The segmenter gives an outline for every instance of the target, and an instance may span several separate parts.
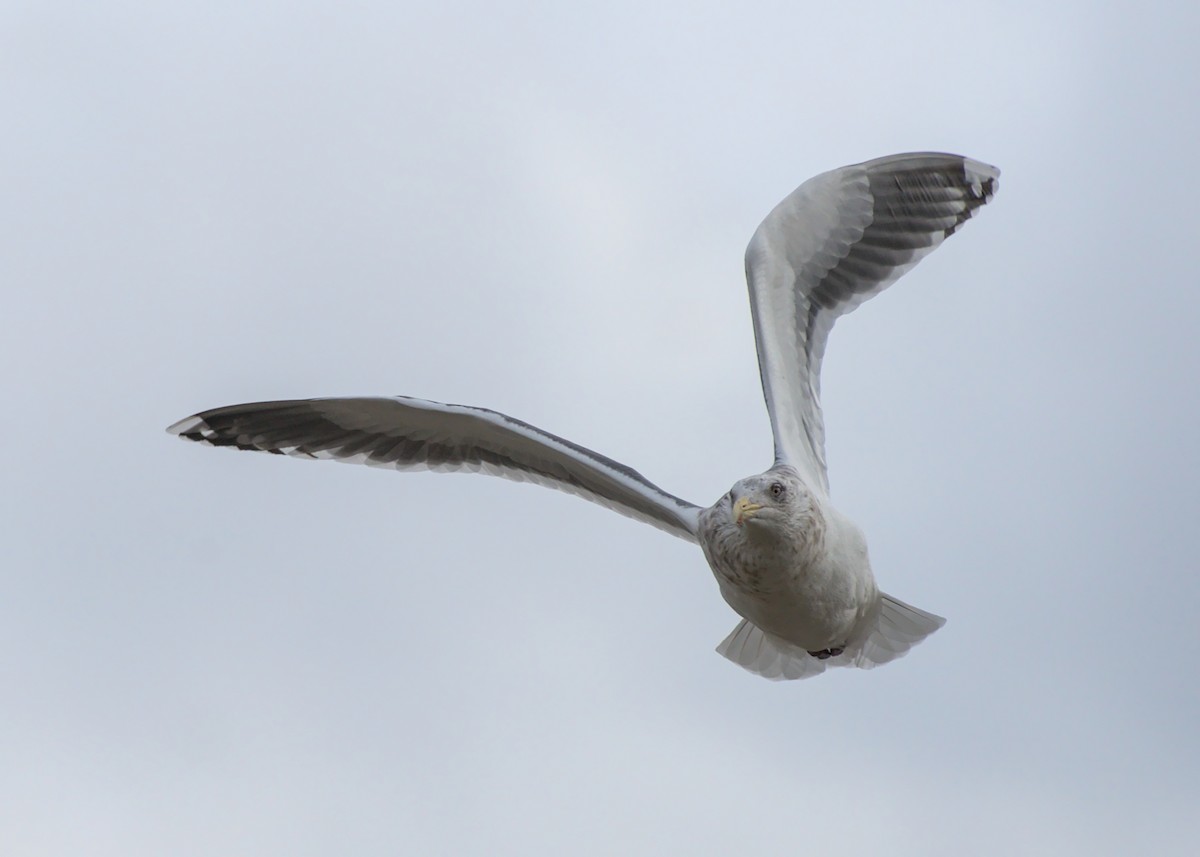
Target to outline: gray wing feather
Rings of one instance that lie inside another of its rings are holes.
[[[697,542],[698,507],[659,489],[634,470],[572,442],[492,410],[401,397],[290,400],[236,405],[206,411],[177,422],[167,430],[183,438],[212,445],[407,470],[480,472],[519,481],[527,481],[575,494],[692,542]]]
[[[891,156],[834,170],[810,179],[785,199],[762,222],[747,248],[746,266],[762,383],[774,434],[776,463],[789,463],[827,491],[823,420],[819,403],[820,367],[828,335],[836,319],[885,289],[953,233],[998,191],[998,169],[961,156],[936,153],[914,153]]]

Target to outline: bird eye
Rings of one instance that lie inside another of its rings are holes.
[[[777,482],[771,484],[769,491],[773,497],[778,498],[782,496],[785,492],[784,484]]]

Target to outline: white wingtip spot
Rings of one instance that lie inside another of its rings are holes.
[[[180,420],[166,428],[167,432],[172,435],[181,436],[185,434],[195,432],[198,428],[202,434],[205,427],[204,421],[198,417],[193,415]]]
[[[966,176],[970,182],[970,188],[972,195],[976,198],[993,197],[998,190],[998,179],[1001,171],[994,166],[965,157],[963,163]],[[989,182],[991,187],[984,188]]]

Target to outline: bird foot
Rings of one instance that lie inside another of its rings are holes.
[[[809,651],[810,655],[822,660],[837,656],[843,653],[844,649],[840,646],[835,648],[828,648],[818,651]]]

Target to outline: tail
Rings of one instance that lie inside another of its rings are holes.
[[[865,638],[847,645],[841,654],[823,659],[813,656],[803,649],[764,631],[744,619],[718,647],[716,652],[752,672],[772,680],[802,679],[818,675],[828,667],[842,666],[869,669],[896,659],[907,653],[911,648],[945,624],[945,619],[911,606],[882,593],[879,610]]]
[[[946,623],[944,618],[916,608],[886,594],[881,594],[881,607],[875,624],[867,638],[858,649],[855,662],[850,665],[860,668],[869,669],[899,658],[924,639]]]

